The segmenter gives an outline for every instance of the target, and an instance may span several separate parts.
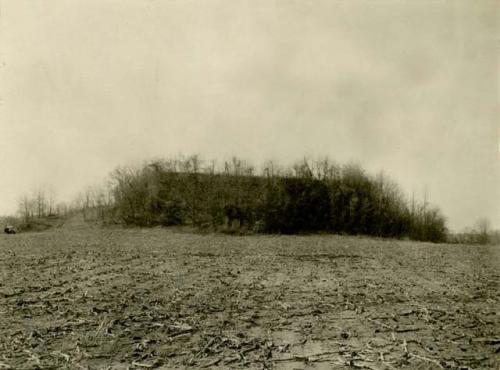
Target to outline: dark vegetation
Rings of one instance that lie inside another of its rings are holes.
[[[236,158],[217,166],[215,162],[204,162],[197,156],[165,160],[154,160],[135,167],[121,167],[112,172],[105,185],[88,187],[77,196],[71,204],[56,202],[55,194],[50,186],[39,186],[30,194],[25,194],[18,199],[18,217],[0,217],[3,226],[13,225],[18,232],[40,231],[59,226],[76,213],[82,214],[85,221],[106,224],[125,224],[131,226],[181,226],[206,232],[215,231],[233,234],[266,233],[296,234],[301,233],[330,233],[374,236],[460,244],[500,244],[500,231],[492,229],[488,219],[482,217],[472,226],[454,234],[446,229],[445,220],[438,209],[430,205],[426,199],[420,202],[405,196],[397,185],[381,173],[374,176],[367,173],[358,165],[339,165],[326,159],[313,162],[305,160],[287,168],[268,161],[259,171],[247,163]]]
[[[106,220],[119,220],[129,225],[152,226],[188,225],[222,231],[246,231],[289,234],[315,232],[358,234],[439,242],[446,241],[445,219],[438,210],[427,203],[417,204],[414,200],[408,201],[396,184],[382,175],[372,176],[356,165],[337,165],[326,159],[312,163],[305,160],[289,168],[283,168],[269,161],[259,174],[248,164],[235,158],[218,170],[214,163],[205,166],[197,155],[173,160],[155,160],[135,169],[119,168],[113,172],[111,190],[114,203],[110,206],[102,205],[93,209]]]
[[[14,226],[10,225],[8,225],[4,227],[4,233],[7,234],[16,234],[16,230]]]

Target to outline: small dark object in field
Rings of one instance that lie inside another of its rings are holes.
[[[350,337],[350,333],[346,330],[342,330],[341,334],[340,335],[342,339],[348,339]]]
[[[7,234],[16,234],[16,231],[14,227],[12,226],[5,226],[4,231]]]

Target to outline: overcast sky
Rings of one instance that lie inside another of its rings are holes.
[[[154,1],[126,0],[46,1],[0,0],[0,214],[15,213],[18,196],[40,184],[53,184],[60,199],[68,199],[78,191],[105,178],[109,171],[120,165],[155,157],[199,153],[205,158],[225,159],[235,154],[257,164],[267,159],[282,161],[327,155],[340,162],[358,160],[371,174],[382,169],[409,193],[421,198],[426,190],[430,201],[440,206],[453,230],[469,225],[484,215],[500,228],[499,81],[499,1],[358,1],[186,0]]]

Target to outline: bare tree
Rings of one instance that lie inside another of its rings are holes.
[[[56,212],[56,193],[54,187],[51,185],[47,185],[49,186],[46,186],[47,199],[46,201],[48,210],[48,215],[54,215]]]
[[[484,217],[477,220],[476,223],[475,227],[477,232],[478,238],[478,242],[481,244],[487,244],[489,241],[489,233],[491,226],[490,221],[486,218]]]
[[[55,213],[59,216],[66,217],[68,213],[68,205],[64,202],[60,202],[55,205]]]
[[[46,196],[45,187],[42,185],[38,185],[33,192],[33,197],[35,204],[36,210],[36,214],[38,218],[45,216],[47,207],[47,200]]]
[[[24,194],[19,198],[18,203],[18,212],[23,220],[25,221],[23,222],[28,222],[33,216],[35,212],[34,211],[34,205],[33,200],[27,195],[29,194]]]

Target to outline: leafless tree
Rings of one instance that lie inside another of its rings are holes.
[[[28,194],[24,194],[19,198],[18,203],[18,212],[24,222],[27,222],[33,217],[34,213],[34,204],[32,199]]]
[[[49,185],[50,186],[46,186],[46,201],[48,210],[48,215],[54,215],[56,212],[56,194],[55,190],[53,186]]]
[[[489,234],[491,226],[490,222],[487,218],[483,217],[484,218],[480,218],[476,221],[475,228],[477,232],[478,236],[478,242],[481,244],[487,244],[489,241]]]
[[[36,213],[38,218],[45,216],[47,206],[47,202],[46,198],[45,189],[43,185],[38,185],[35,189],[33,193],[33,197],[35,202],[36,208]]]

